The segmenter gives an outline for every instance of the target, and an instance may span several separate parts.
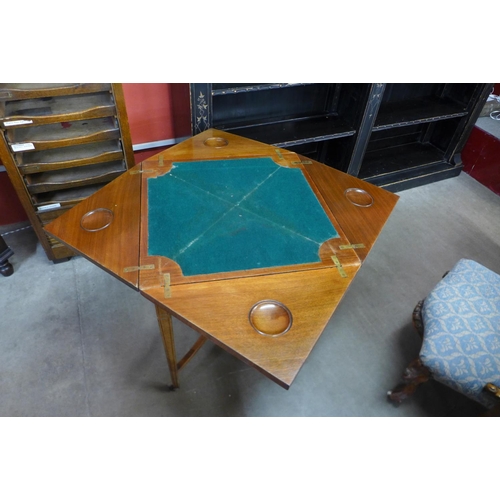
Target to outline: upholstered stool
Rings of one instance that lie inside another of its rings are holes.
[[[496,400],[500,401],[500,328],[500,276],[478,263],[467,259],[462,259],[443,278],[425,299],[418,304],[413,315],[414,325],[423,338],[422,347],[418,358],[409,365],[403,377],[404,383],[388,393],[390,400],[400,402],[415,391],[416,387],[430,378],[434,379],[461,393],[488,408],[494,407]]]

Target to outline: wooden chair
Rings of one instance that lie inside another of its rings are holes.
[[[462,258],[441,280],[426,298],[418,303],[413,313],[413,323],[423,342],[418,358],[410,363],[403,375],[403,382],[387,393],[389,399],[399,403],[415,392],[418,385],[432,378],[461,393],[489,409],[491,414],[498,414],[496,403],[500,403],[500,276],[475,261]]]

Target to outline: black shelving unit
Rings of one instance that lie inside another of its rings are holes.
[[[294,151],[393,191],[397,191],[458,175],[462,168],[460,153],[492,88],[492,84],[444,84],[440,83],[408,84],[348,84],[328,83],[214,84],[191,84],[192,131],[194,135],[212,127]]]
[[[338,140],[355,136],[360,125],[369,88],[363,84],[351,84],[347,85],[330,83],[312,84],[191,84],[192,120],[193,135],[212,127],[294,151],[326,163],[325,159],[332,155],[331,149]],[[340,142],[348,154],[334,155],[338,162],[340,157],[347,163],[355,143],[355,140],[345,140]],[[345,170],[349,164],[337,164],[337,167]]]

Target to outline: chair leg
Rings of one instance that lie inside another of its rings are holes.
[[[414,393],[419,385],[427,381],[431,378],[431,372],[423,365],[421,360],[418,357],[416,360],[412,361],[403,374],[403,382],[396,386],[392,391],[388,391],[387,395],[390,400],[400,403]]]
[[[419,336],[423,339],[424,330],[422,316],[422,309],[424,302],[424,300],[420,300],[422,301],[419,301],[414,310],[412,316],[412,320],[414,327],[416,330]]]

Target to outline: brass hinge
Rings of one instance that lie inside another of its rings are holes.
[[[123,269],[123,272],[126,273],[136,271],[144,270],[148,270],[155,269],[155,265],[153,264],[150,265],[134,266],[127,267]]]
[[[342,266],[337,256],[336,255],[332,255],[331,257],[334,264],[338,270],[342,278],[346,278],[347,276],[347,275]]]
[[[340,245],[339,248],[340,250],[351,249],[356,249],[365,248],[365,245],[361,243],[359,244],[354,244],[344,245]]]
[[[290,163],[295,164],[299,164],[308,165],[312,164],[312,161],[293,161]]]
[[[280,150],[279,149],[275,149],[275,151],[280,160],[284,160],[284,158]]]
[[[145,169],[143,170],[131,170],[129,171],[131,175],[137,174],[148,173],[152,173],[155,171],[152,169]]]
[[[170,298],[171,296],[171,282],[170,273],[165,273],[163,277],[164,284],[163,282],[164,290],[164,298]]]

